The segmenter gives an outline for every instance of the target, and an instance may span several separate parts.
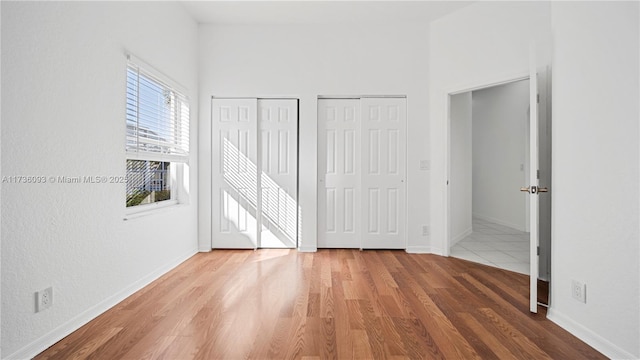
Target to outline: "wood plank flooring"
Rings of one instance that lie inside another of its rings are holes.
[[[415,359],[606,359],[601,354],[546,319],[544,312],[533,316],[528,310],[528,276],[460,260],[430,255],[408,254],[402,251],[321,250],[316,253],[300,253],[294,250],[265,250],[216,250],[210,253],[200,253],[40,354],[35,359]]]

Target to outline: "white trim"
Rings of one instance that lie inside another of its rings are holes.
[[[165,200],[167,201],[156,202],[156,203],[140,205],[132,207],[126,208],[126,213],[123,219],[125,221],[156,214],[165,212],[176,209],[187,207],[187,205],[179,203],[178,200]]]
[[[136,151],[125,151],[125,155],[126,159],[134,160],[153,161],[169,162],[178,163],[189,163],[189,155],[180,155],[159,153]]]
[[[407,246],[406,251],[407,253],[416,254],[427,254],[442,255],[442,249],[437,247],[429,246]]]
[[[165,83],[165,84],[171,86],[175,90],[181,93],[185,96],[187,101],[189,100],[189,93],[187,88],[163,73],[148,63],[142,60],[129,52],[125,51],[125,55],[127,62],[133,64],[138,67],[142,68],[145,72],[149,73]]]
[[[318,94],[317,99],[351,99],[374,98],[397,98],[402,99],[402,98],[406,99],[408,97],[405,95],[319,95]]]
[[[520,81],[530,79],[529,71],[524,72],[519,72],[509,75],[497,77],[493,79],[489,79],[477,82],[450,88],[446,93],[448,95],[455,95],[463,93],[485,89]]]
[[[49,347],[75,331],[136,292],[140,290],[193,256],[198,252],[194,249],[177,257],[113,295],[93,306],[42,336],[23,347],[12,354],[8,355],[5,359],[31,359]]]
[[[454,246],[456,244],[463,239],[472,234],[474,228],[470,227],[464,231],[460,234],[452,238],[452,239],[450,242],[450,247]]]
[[[549,307],[546,318],[553,322],[570,333],[611,359],[637,359],[638,357],[617,346],[586,327],[567,316]]]
[[[298,252],[307,253],[307,252],[314,253],[312,252],[317,252],[317,247],[300,247],[299,249],[298,247]]]

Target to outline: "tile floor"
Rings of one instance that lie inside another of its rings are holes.
[[[451,248],[450,255],[454,257],[488,265],[524,274],[529,274],[529,233],[475,218],[473,220],[473,230],[472,234],[464,238]]]

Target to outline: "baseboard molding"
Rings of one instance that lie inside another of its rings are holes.
[[[212,250],[211,246],[207,246],[209,247],[200,247],[198,248],[198,252],[202,252],[206,253],[207,252],[211,252]]]
[[[638,359],[638,357],[613,344],[609,341],[596,333],[571,319],[563,314],[556,311],[552,308],[549,308],[547,314],[547,319],[548,319],[569,332],[606,356],[612,359]]]
[[[407,253],[418,254],[431,254],[442,255],[442,249],[438,247],[426,246],[407,246],[406,251]]]
[[[298,252],[317,252],[317,247],[300,247],[299,249],[298,247]]]
[[[505,226],[521,231],[525,231],[524,227],[520,227],[519,225],[503,221],[502,220],[486,216],[474,213],[471,215],[475,218],[479,218],[478,219],[490,222],[500,225]]]
[[[451,247],[453,246],[466,237],[472,234],[473,230],[471,226],[470,228],[467,229],[462,233],[452,238],[451,243],[448,245]]]
[[[9,360],[14,359],[31,359],[54,344],[97,317],[114,306],[160,277],[176,267],[197,253],[198,252],[194,249],[186,253],[181,255],[164,265],[110,297],[83,312],[37,339],[10,355],[3,359]]]

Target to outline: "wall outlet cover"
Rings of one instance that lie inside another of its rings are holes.
[[[40,312],[52,306],[53,302],[53,292],[52,287],[49,287],[45,289],[37,292],[36,293],[36,312]]]
[[[576,280],[572,280],[572,286],[571,290],[572,292],[572,297],[576,300],[583,303],[586,303],[586,285],[581,282]]]

